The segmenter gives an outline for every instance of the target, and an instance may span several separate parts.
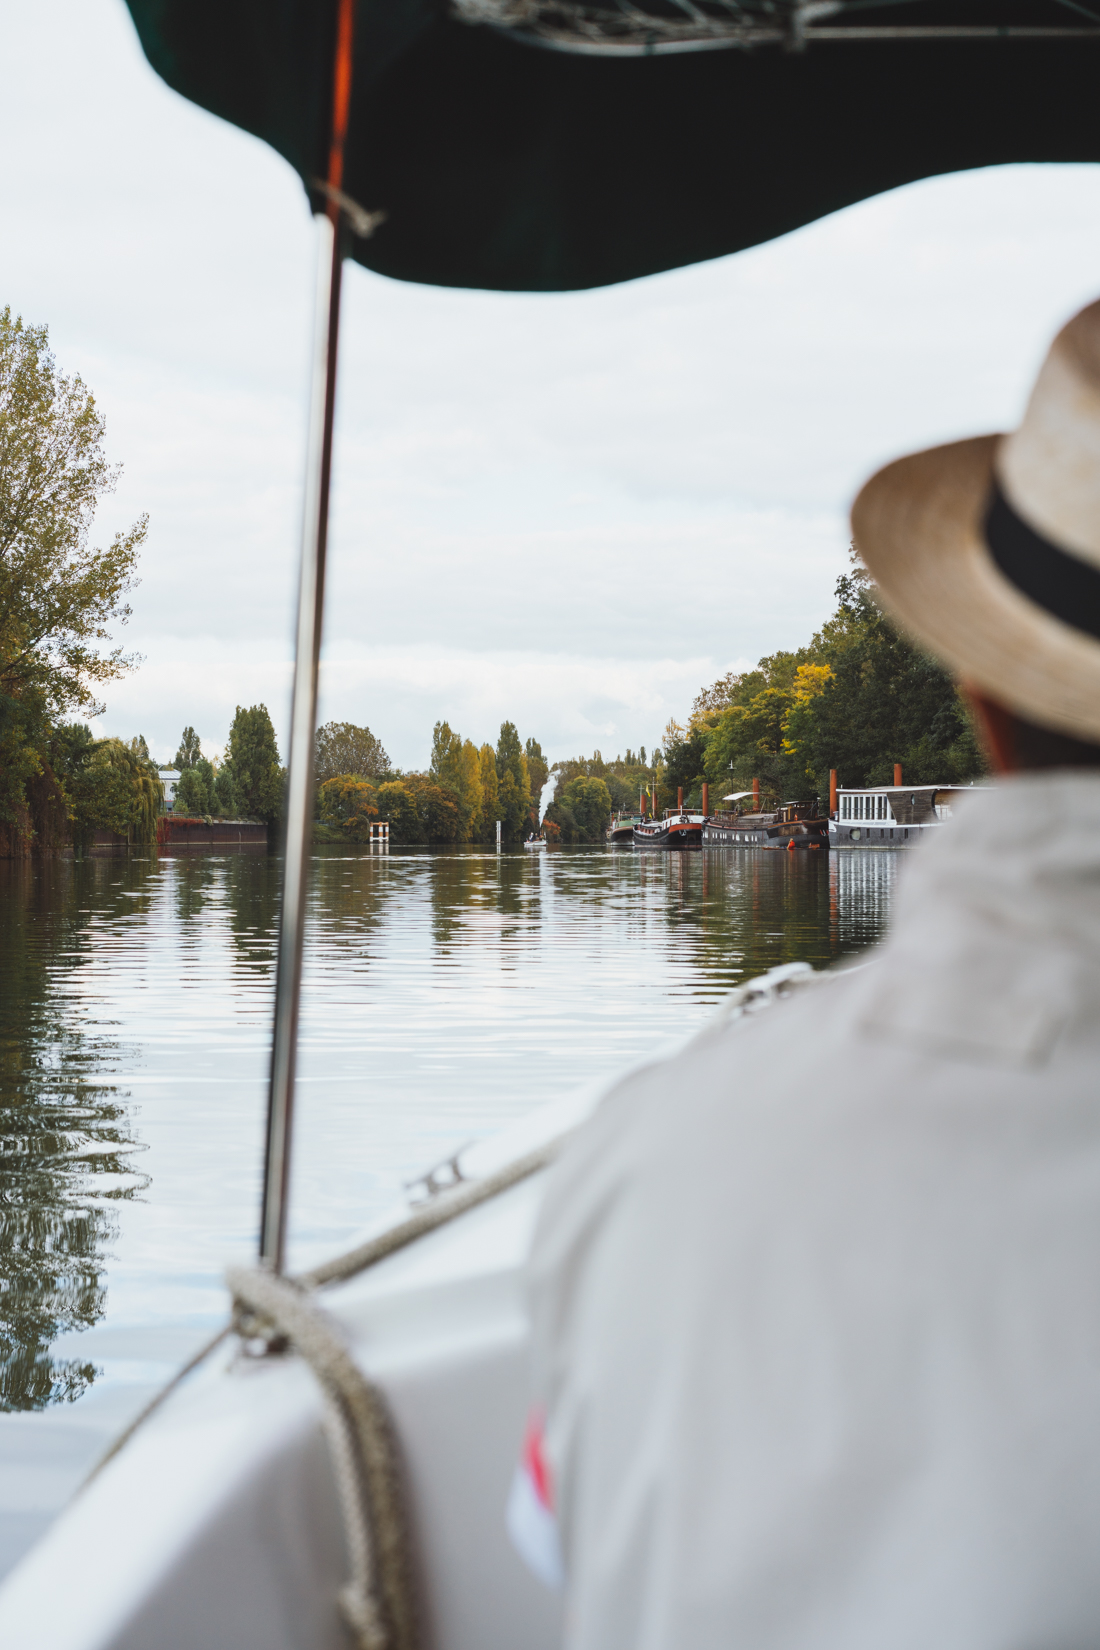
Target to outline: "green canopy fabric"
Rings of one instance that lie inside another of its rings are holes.
[[[352,104],[343,188],[364,207],[387,215],[372,238],[351,241],[350,255],[386,276],[435,284],[510,290],[569,290],[612,283],[744,249],[876,193],[930,175],[999,163],[1100,161],[1100,39],[813,40],[801,53],[770,46],[629,57],[581,55],[528,44],[504,30],[460,22],[432,0],[358,0]],[[127,0],[148,60],[168,84],[188,98],[268,142],[295,167],[307,187],[326,171],[336,0]],[[1039,0],[1007,0],[994,20],[1081,23],[1079,13]],[[927,4],[906,9],[906,21],[992,18],[991,6],[972,0],[966,12],[949,0],[934,13]],[[899,10],[885,4],[858,19],[900,22]]]

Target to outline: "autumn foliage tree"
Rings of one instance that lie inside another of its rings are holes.
[[[323,824],[337,831],[348,841],[361,842],[370,840],[372,826],[379,818],[377,790],[368,781],[355,774],[345,774],[328,778],[318,788],[319,817]]]

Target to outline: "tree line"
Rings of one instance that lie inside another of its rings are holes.
[[[521,741],[515,723],[502,722],[496,746],[474,743],[442,721],[434,725],[430,763],[426,772],[393,770],[382,746],[369,729],[332,721],[318,730],[315,757],[317,796],[315,835],[319,841],[359,842],[369,839],[374,823],[388,821],[391,842],[408,844],[492,841],[500,820],[504,839],[514,840],[538,826],[538,804],[550,771],[538,740]]]
[[[104,423],[87,385],[57,368],[45,327],[30,326],[0,309],[0,855],[52,849],[106,827],[137,841],[152,841],[164,799],[145,739],[94,739],[86,719],[103,713],[99,693],[141,661],[119,647],[101,645],[131,616],[128,602],[148,524],[144,515],[100,548],[90,540],[94,512],[121,474],[103,455]],[[705,780],[713,802],[760,779],[765,793],[786,800],[826,795],[830,767],[846,786],[888,782],[898,761],[911,782],[963,782],[984,772],[983,758],[963,704],[944,670],[895,631],[879,610],[858,558],[836,585],[837,610],[803,648],[767,655],[753,670],[729,674],[699,692],[685,724],[670,720],[660,746],[605,761],[600,752],[554,764],[555,794],[545,822],[547,833],[565,842],[598,840],[613,810],[635,810],[641,791],[657,810],[675,802],[678,788],[697,807]],[[495,747],[465,739],[445,722],[436,723],[428,771],[400,773],[369,729],[331,721],[317,733],[317,833],[328,840],[362,840],[372,820],[388,819],[394,842],[491,840],[499,820],[509,841],[538,826],[538,798],[550,771],[540,745],[504,722]],[[237,710],[223,762],[207,760],[191,727],[177,750],[179,810],[207,816],[233,814],[276,822],[285,784],[269,714],[259,705]]]
[[[892,783],[896,762],[910,783],[964,783],[986,773],[985,760],[965,706],[948,672],[896,630],[875,602],[871,583],[853,546],[851,570],[837,580],[835,612],[803,648],[766,655],[752,671],[730,673],[699,691],[685,725],[670,719],[661,743],[646,760],[645,750],[605,762],[600,754],[555,764],[555,795],[547,814],[548,827],[570,842],[599,841],[613,811],[635,812],[643,795],[647,809],[671,807],[682,790],[685,806],[700,808],[704,781],[714,810],[724,795],[749,790],[758,779],[764,796],[785,801],[827,798],[831,768],[844,788]]]
[[[763,657],[754,670],[730,674],[699,692],[685,727],[671,721],[665,731],[662,782],[666,796],[683,787],[686,802],[699,803],[704,779],[709,783],[712,806],[721,795],[748,789],[756,777],[765,793],[782,800],[827,799],[830,769],[835,769],[842,788],[893,783],[894,765],[900,763],[907,783],[964,783],[987,772],[985,760],[964,702],[946,670],[894,628],[874,600],[873,588],[853,546],[851,571],[837,579],[835,612],[804,647]]]
[[[228,736],[224,757],[220,760],[204,757],[199,738],[192,726],[186,727],[170,767],[180,773],[173,808],[176,813],[193,816],[251,819],[274,825],[281,817],[286,775],[280,761],[274,728],[265,704],[245,708],[238,705]]]

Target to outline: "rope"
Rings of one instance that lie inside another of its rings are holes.
[[[418,1639],[409,1536],[396,1443],[382,1396],[361,1372],[340,1337],[335,1321],[309,1298],[309,1291],[347,1280],[545,1168],[559,1152],[564,1135],[478,1181],[463,1184],[437,1196],[392,1229],[295,1279],[284,1279],[264,1269],[231,1268],[225,1276],[234,1300],[234,1326],[244,1339],[263,1336],[272,1348],[289,1346],[303,1358],[317,1378],[325,1398],[325,1424],[345,1532],[351,1578],[338,1595],[342,1613],[359,1650],[415,1650]]]
[[[303,1290],[321,1288],[349,1279],[473,1208],[490,1200],[548,1166],[556,1157],[569,1136],[565,1134],[539,1147],[493,1174],[443,1192],[419,1207],[403,1221],[345,1254],[322,1264],[299,1276],[296,1281]]]
[[[394,1435],[381,1395],[360,1371],[340,1337],[333,1319],[312,1302],[296,1283],[262,1270],[231,1268],[226,1276],[237,1307],[237,1328],[247,1336],[260,1325],[271,1327],[297,1350],[318,1379],[326,1401],[326,1428],[343,1519],[351,1575],[338,1597],[342,1612],[359,1650],[415,1650],[417,1637],[408,1530]]]

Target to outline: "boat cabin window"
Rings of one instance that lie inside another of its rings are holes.
[[[888,797],[884,794],[878,795],[841,795],[839,803],[839,817],[843,820],[885,820],[893,818]]]

